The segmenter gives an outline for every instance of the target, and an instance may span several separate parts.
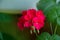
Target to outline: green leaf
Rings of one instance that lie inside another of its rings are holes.
[[[60,40],[60,36],[58,35],[52,35],[52,37],[49,33],[45,32],[43,33],[42,33],[38,36],[36,40]]]
[[[49,40],[49,39],[51,36],[49,33],[46,32],[42,33],[42,34],[38,36],[36,40]]]
[[[56,1],[50,0],[40,0],[38,4],[37,3],[37,8],[40,9],[45,10],[49,8],[56,3],[54,2]]]
[[[60,25],[60,16],[57,20],[57,24]]]
[[[57,35],[53,35],[52,38],[51,36],[49,40],[60,40],[60,36]]]
[[[11,36],[5,33],[0,32],[0,40],[17,40],[15,39]]]
[[[60,25],[60,1],[54,0],[39,0],[41,1],[38,3],[37,7],[39,10],[43,10],[45,15],[46,15],[48,21],[55,24]]]

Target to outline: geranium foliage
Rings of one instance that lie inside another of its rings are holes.
[[[52,35],[52,36],[48,33],[46,32],[44,32],[40,34],[36,39],[37,40],[60,40],[60,36],[58,35]]]
[[[58,24],[59,26],[60,24],[60,1],[58,0],[40,0],[40,1],[37,6],[37,7],[40,11],[42,9],[44,12],[46,16],[48,21],[54,23]]]

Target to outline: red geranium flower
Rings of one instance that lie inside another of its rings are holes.
[[[45,17],[42,10],[28,9],[30,10],[26,10],[22,11],[22,17],[19,18],[18,21],[19,19],[18,23],[18,27],[23,30],[25,27],[28,28],[32,28],[32,25],[34,29],[35,28],[37,30],[41,30],[39,29],[43,28],[45,19]]]

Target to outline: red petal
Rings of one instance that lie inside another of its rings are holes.
[[[27,10],[23,10],[25,11],[22,11],[22,14],[23,16],[27,14]]]
[[[39,30],[42,28],[43,28],[44,25],[43,24],[35,23],[33,24],[36,29]]]
[[[25,15],[24,18],[25,20],[29,21],[30,19],[28,15]]]
[[[29,9],[27,12],[27,14],[31,20],[35,15],[36,13],[36,10],[34,9]]]
[[[29,22],[25,22],[24,25],[25,27],[29,28],[31,25],[31,23]]]
[[[24,28],[22,24],[18,23],[17,24],[20,30],[23,30]]]
[[[45,19],[45,16],[42,10],[38,10],[36,13],[36,15],[38,18],[42,18]]]

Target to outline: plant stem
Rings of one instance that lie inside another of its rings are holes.
[[[38,35],[35,29],[34,32],[38,38]]]
[[[37,32],[36,34],[35,32],[36,36],[37,38],[38,36]]]
[[[51,32],[53,35],[53,32],[52,23],[50,23]]]
[[[56,34],[57,30],[57,24],[54,31],[54,34]]]

